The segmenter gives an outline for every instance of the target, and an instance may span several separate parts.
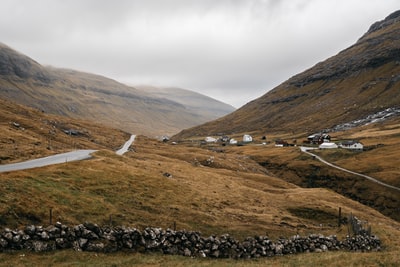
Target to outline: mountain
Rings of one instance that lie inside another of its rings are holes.
[[[74,118],[81,118],[95,121],[130,132],[137,134],[145,134],[150,136],[161,135],[171,135],[185,128],[200,124],[231,112],[235,108],[207,97],[184,91],[175,91],[174,94],[185,92],[185,97],[175,101],[177,94],[170,98],[166,92],[148,92],[131,87],[105,77],[73,70],[42,66],[37,62],[3,44],[0,44],[0,97],[18,102],[25,105],[40,109],[47,113],[62,115]],[[202,99],[202,104],[197,106],[193,104],[198,99]],[[219,108],[211,110],[207,107],[219,105]],[[196,98],[191,100],[191,95]]]
[[[216,119],[229,113],[234,111],[236,109],[232,106],[231,106],[207,96],[190,90],[179,88],[169,87],[165,88],[150,86],[134,86],[138,89],[146,92],[153,96],[167,99],[185,106],[189,111],[199,115],[202,120],[206,121],[210,118]]]
[[[259,98],[252,101],[231,114],[203,125],[182,131],[176,138],[211,135],[222,132],[227,134],[248,132],[261,133],[275,132],[310,133],[367,117],[390,108],[399,109],[400,102],[400,11],[396,11],[386,18],[373,24],[369,29],[355,44],[332,57],[289,79]]]

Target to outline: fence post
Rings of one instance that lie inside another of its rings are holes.
[[[49,213],[49,225],[52,225],[52,208],[50,208]]]
[[[341,225],[341,207],[339,207],[338,222],[338,227],[342,226]]]

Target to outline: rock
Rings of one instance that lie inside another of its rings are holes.
[[[25,232],[27,235],[31,235],[35,234],[36,230],[36,227],[34,225],[30,225],[25,227]]]
[[[172,178],[172,174],[171,174],[167,172],[163,173],[163,176],[168,178]]]
[[[86,249],[84,250],[91,252],[103,252],[105,247],[104,243],[102,241],[98,240],[93,240],[95,241],[89,241],[86,246]]]
[[[40,238],[43,240],[49,240],[50,238],[49,234],[45,231],[43,231],[42,233],[41,231]]]
[[[63,249],[68,248],[70,247],[70,243],[68,242],[69,241],[63,238],[56,238],[55,240],[57,248]]]
[[[61,229],[54,226],[50,226],[45,229],[45,231],[49,236],[50,239],[55,239],[56,237],[60,237],[61,230],[59,230]]]
[[[186,256],[190,257],[192,255],[191,251],[187,248],[185,248],[184,251],[184,256]]]
[[[5,249],[8,245],[8,244],[7,240],[6,240],[2,238],[0,238],[0,250]]]
[[[81,249],[84,250],[85,247],[88,241],[89,240],[84,238],[80,238],[76,241],[78,241],[78,244]]]
[[[342,242],[337,240],[336,236],[311,235],[304,237],[297,235],[293,236],[288,239],[282,237],[275,242],[270,241],[267,236],[261,236],[249,237],[241,242],[231,237],[227,234],[218,237],[214,235],[204,238],[198,232],[184,231],[164,230],[160,228],[152,228],[148,227],[142,232],[134,228],[122,227],[109,227],[103,228],[88,222],[70,228],[59,223],[54,226],[44,228],[40,226],[27,226],[24,230],[11,230],[7,228],[0,232],[0,251],[25,249],[38,252],[59,249],[64,249],[72,247],[75,251],[113,252],[124,248],[140,252],[151,251],[158,251],[163,253],[176,255],[221,258],[253,258],[266,257],[304,252],[322,252],[332,250],[343,249],[355,251],[376,251],[381,249],[381,242],[379,238],[360,228],[360,235],[349,236]]]
[[[85,228],[93,232],[97,235],[100,235],[101,233],[102,232],[100,227],[96,224],[88,222],[86,222],[83,224]]]
[[[52,251],[56,249],[55,243],[51,242],[39,241],[40,240],[35,240],[33,241],[32,242],[32,250],[36,252],[39,252]]]
[[[4,238],[8,241],[12,241],[13,237],[13,234],[10,232],[12,231],[8,232],[5,232],[3,235]]]
[[[82,250],[78,242],[79,241],[73,241],[72,244],[73,249],[76,251],[82,251]]]

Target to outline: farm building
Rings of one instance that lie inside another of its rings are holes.
[[[346,141],[342,142],[339,146],[342,148],[357,150],[363,150],[364,147],[362,143],[358,142],[359,141],[349,140],[351,141]]]
[[[208,143],[213,143],[217,142],[217,139],[213,137],[209,137],[211,136],[207,137],[206,136],[205,141]]]
[[[253,140],[251,136],[247,134],[243,135],[243,142],[246,143],[254,141]]]
[[[321,149],[329,149],[338,148],[338,145],[334,144],[336,143],[329,142],[325,142],[319,145],[320,150]]]
[[[308,143],[313,144],[321,144],[325,142],[330,142],[331,138],[331,136],[327,134],[323,133],[315,133],[317,134],[313,134],[307,137]]]

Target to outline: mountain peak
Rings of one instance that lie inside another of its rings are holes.
[[[375,22],[376,23],[372,24],[367,32],[362,38],[367,35],[387,27],[399,21],[400,19],[400,10],[399,10],[392,13],[383,20]]]

